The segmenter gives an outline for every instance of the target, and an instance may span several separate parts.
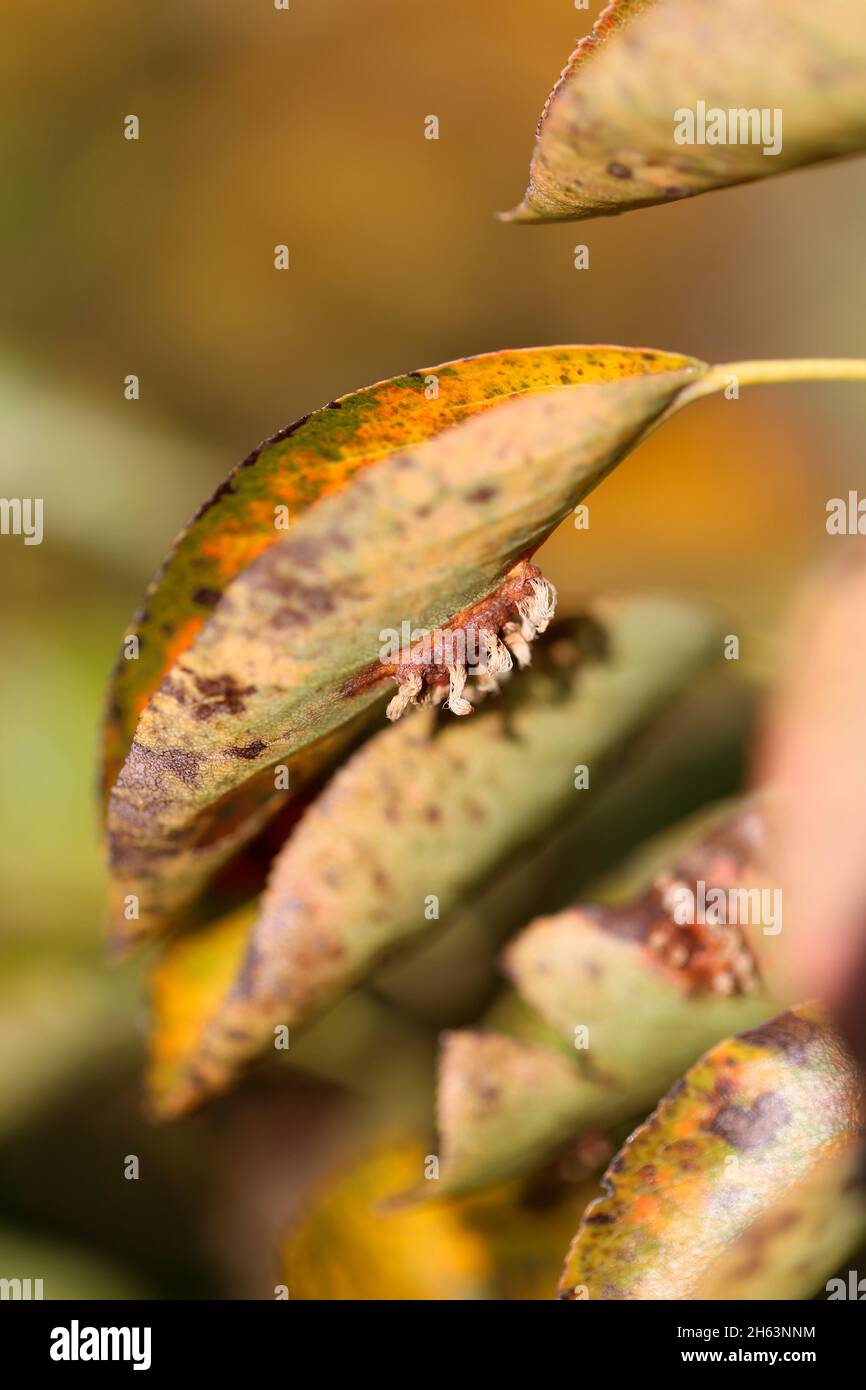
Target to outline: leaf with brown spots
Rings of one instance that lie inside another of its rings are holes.
[[[568,1138],[638,1117],[705,1048],[721,1036],[766,1018],[772,1007],[758,980],[727,994],[713,988],[714,973],[698,969],[699,942],[692,943],[690,966],[672,966],[651,938],[671,918],[663,909],[658,879],[636,897],[615,906],[575,908],[531,923],[505,950],[505,966],[519,997],[501,1000],[489,1014],[488,1025],[515,1035],[456,1033],[443,1048],[439,1066],[439,1122],[443,1152],[442,1182],[452,1192],[498,1180],[544,1161]],[[755,811],[724,809],[708,833],[703,815],[700,835],[688,825],[678,829],[678,873],[705,877],[708,886],[745,882],[763,845],[763,828]],[[502,1108],[454,1107],[449,1097],[475,1093],[488,1066],[487,1053],[496,1048]],[[528,1071],[526,1057],[534,1058],[534,1070]],[[541,1067],[539,1051],[549,1060]]]
[[[812,1006],[799,1006],[769,1022],[717,1045],[692,1067],[620,1151],[605,1173],[605,1195],[589,1205],[570,1251],[559,1293],[569,1299],[786,1299],[811,1296],[866,1233],[866,1197],[854,1178],[858,1135],[862,1126],[862,1095],[856,1071],[836,1038]]]
[[[525,199],[507,218],[517,221],[578,220],[676,200],[866,148],[866,9],[840,0],[697,0],[614,0],[572,55],[542,114]],[[725,143],[700,142],[703,134],[725,134]],[[706,115],[702,128],[696,119],[699,109]],[[691,131],[685,111],[696,115]]]
[[[181,655],[190,647],[232,580],[283,536],[281,508],[287,508],[290,525],[319,500],[343,488],[357,474],[396,451],[410,449],[455,424],[509,399],[583,382],[607,381],[652,370],[677,369],[685,360],[665,354],[565,347],[495,352],[414,371],[349,394],[277,431],[237,466],[177,538],[126,632],[140,642],[137,659],[119,656],[108,696],[102,775],[103,792],[107,798],[131,746],[139,716]]]
[[[394,1193],[423,1180],[427,1156],[418,1142],[400,1140],[383,1142],[358,1155],[326,1179],[283,1242],[280,1257],[282,1276],[291,1299],[354,1300],[459,1300],[489,1296],[494,1273],[485,1241],[454,1207],[390,1205]]]
[[[186,1046],[177,1048],[160,1002],[175,972],[185,977],[190,955],[205,951],[208,932],[222,940],[223,925],[208,929],[197,943],[173,947],[158,974],[156,1048],[172,1053],[175,1082],[156,1099],[162,1113],[174,1113],[227,1084],[243,1060],[259,1051],[278,1023],[293,1026],[308,1019],[370,971],[385,952],[428,931],[524,847],[536,843],[577,806],[573,769],[577,763],[591,764],[597,776],[607,758],[675,696],[719,651],[716,621],[685,603],[650,598],[599,601],[593,606],[600,627],[584,619],[560,623],[538,647],[534,666],[508,686],[501,700],[484,700],[471,719],[444,721],[430,708],[382,730],[351,758],[308,810],[278,858],[242,959],[234,954],[234,984],[220,972],[225,998],[217,1009],[214,989],[207,995],[213,1012],[205,1027],[197,1007],[195,1036],[183,1031]],[[242,949],[237,935],[229,931],[234,949]],[[518,805],[513,787],[522,787]]]
[[[528,355],[535,368],[522,378],[518,366],[500,378],[488,363],[488,387],[499,403],[409,449],[395,448],[300,513],[285,533],[229,580],[205,624],[153,691],[135,726],[135,738],[109,799],[108,836],[113,882],[112,914],[116,939],[125,942],[155,931],[183,912],[223,863],[366,732],[395,676],[396,666],[379,660],[385,630],[459,628],[491,608],[497,622],[508,607],[496,598],[511,586],[513,607],[530,583],[524,558],[706,369],[690,359],[637,350],[562,348]],[[446,412],[451,368],[439,370],[439,408]],[[275,789],[274,767],[289,766],[291,790]],[[509,379],[521,398],[503,401]],[[459,397],[467,387],[458,371]],[[503,354],[513,364],[522,354]]]

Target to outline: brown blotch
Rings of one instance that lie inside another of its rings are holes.
[[[244,697],[255,693],[256,689],[254,685],[240,687],[234,676],[227,674],[216,677],[205,677],[191,673],[202,699],[195,709],[195,719],[206,720],[219,713],[240,714],[245,710]]]
[[[315,569],[324,549],[324,544],[321,540],[310,537],[291,537],[291,550],[293,558],[301,565]]]
[[[333,592],[325,585],[305,585],[291,576],[275,574],[269,574],[265,581],[268,589],[271,593],[299,605],[305,614],[319,615],[332,613],[335,606]]]
[[[606,171],[612,176],[621,179],[629,179],[633,178],[633,172],[630,167],[616,161],[612,161],[606,167]]]
[[[438,629],[445,641],[447,635],[463,631],[467,649],[471,650],[481,629],[498,631],[514,611],[518,602],[532,593],[532,580],[540,577],[541,570],[529,561],[523,560],[518,563],[492,592],[478,602],[463,609]],[[398,680],[411,672],[420,672],[423,677],[445,675],[444,668],[431,666],[427,657],[428,644],[422,640],[408,654],[408,659],[397,663],[373,662],[338,687],[338,694],[344,698],[352,698],[388,677],[394,677]]]
[[[819,1027],[815,1022],[789,1011],[751,1030],[747,1030],[739,1035],[742,1040],[758,1047],[770,1048],[781,1051],[790,1057],[792,1061],[803,1065],[808,1059],[810,1046],[819,1034]]]
[[[775,1141],[781,1129],[790,1122],[791,1117],[789,1108],[783,1097],[774,1092],[767,1092],[749,1106],[723,1106],[717,1113],[709,1128],[711,1132],[726,1140],[733,1147],[748,1152],[766,1148]]]
[[[169,748],[160,750],[150,749],[134,741],[117,785],[126,789],[152,787],[160,782],[162,773],[169,772],[188,785],[196,785],[199,766],[203,759],[203,755],[178,748]]]

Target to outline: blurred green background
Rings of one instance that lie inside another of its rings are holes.
[[[272,1275],[274,1240],[320,1167],[344,1142],[345,1108],[327,1077],[258,1078],[236,1096],[174,1129],[152,1130],[140,1118],[139,1076],[146,1025],[140,966],[106,967],[102,953],[103,879],[92,791],[101,697],[126,622],[174,534],[238,459],[267,434],[343,392],[396,373],[491,349],[553,343],[608,342],[676,349],[715,362],[765,356],[864,355],[862,310],[851,279],[862,263],[866,161],[847,161],[685,203],[584,224],[514,227],[493,219],[522,195],[536,120],[551,85],[600,6],[578,12],[570,1],[293,0],[287,13],[262,0],[188,0],[173,6],[70,0],[59,6],[4,0],[0,79],[4,263],[0,390],[2,496],[44,497],[45,543],[0,537],[3,596],[0,1029],[0,1273],[47,1271],[53,1295],[261,1295]],[[825,536],[825,501],[854,486],[862,463],[863,394],[843,386],[773,387],[697,404],[637,451],[591,500],[589,532],[564,527],[547,548],[545,571],[570,600],[599,589],[666,586],[706,595],[729,612],[751,674],[772,673],[777,619],[800,574],[849,542]],[[434,1032],[412,1031],[419,1074],[429,1079]],[[287,274],[273,270],[273,246],[286,242],[292,259]],[[141,1156],[142,1180],[123,1180],[126,1154]],[[140,116],[141,140],[123,139],[123,116]],[[126,374],[140,376],[141,400],[124,400]],[[589,246],[590,270],[573,269],[574,245]],[[439,116],[440,140],[424,139],[426,115]]]

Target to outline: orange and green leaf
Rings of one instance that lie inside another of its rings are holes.
[[[811,1295],[866,1232],[866,1204],[855,1175],[857,1140],[863,1124],[861,1082],[853,1065],[814,1007],[801,1006],[713,1048],[690,1070],[626,1144],[606,1171],[603,1196],[588,1207],[567,1259],[559,1296],[569,1299],[797,1298]]]

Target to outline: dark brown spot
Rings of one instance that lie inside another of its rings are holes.
[[[634,176],[631,168],[623,164],[614,161],[607,164],[607,172],[612,176],[621,179],[630,179]]]
[[[308,412],[275,433],[267,439],[242,462],[241,467],[250,466],[264,449],[268,447],[291,437],[311,419],[311,413]]]
[[[266,744],[259,740],[255,740],[244,747],[231,747],[226,750],[230,755],[243,759],[252,760],[256,759],[266,748]]]
[[[169,677],[165,677],[162,682],[159,688],[161,694],[173,699],[180,704],[185,704],[188,698],[186,690],[175,682]]]
[[[203,606],[210,607],[214,607],[219,601],[221,597],[220,591],[214,588],[202,587],[195,590],[192,596],[194,602]]]
[[[315,569],[324,549],[323,541],[308,537],[293,536],[290,543],[292,556],[300,565]]]
[[[189,525],[194,524],[203,518],[211,508],[225,496],[235,492],[233,480],[236,473],[255,464],[263,451],[272,445],[289,438],[311,418],[309,412],[263,441],[250,452],[237,466],[229,476],[199,508]]]
[[[283,606],[271,616],[271,626],[275,629],[280,629],[300,626],[305,627],[310,625],[310,617],[308,613],[302,610],[288,606]]]
[[[192,526],[204,517],[208,511],[219,503],[224,497],[234,493],[233,473],[217,487],[211,497],[202,504],[194,515],[190,524]]]

